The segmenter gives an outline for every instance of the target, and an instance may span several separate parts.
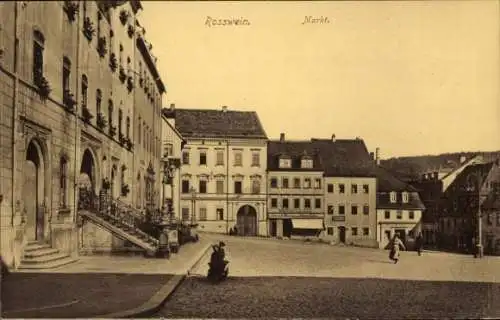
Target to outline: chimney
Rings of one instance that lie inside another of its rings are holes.
[[[370,152],[370,158],[373,160],[375,160],[374,156],[374,152]]]
[[[280,133],[280,142],[284,142],[285,140],[285,133]]]
[[[222,112],[227,112],[227,108],[229,107],[225,106],[222,106]]]
[[[170,111],[174,111],[175,109],[175,103],[171,103],[170,106]]]
[[[334,142],[336,141],[336,137],[335,134],[332,134],[331,137],[331,141]]]
[[[380,165],[380,148],[377,147],[375,153],[375,157],[376,165]]]
[[[463,155],[461,156],[460,157],[460,164],[462,164],[466,161],[466,157]]]

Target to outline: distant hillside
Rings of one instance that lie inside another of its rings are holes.
[[[463,156],[469,158],[474,155],[481,154],[485,162],[493,161],[500,158],[500,151],[495,151],[493,152],[466,152],[448,153],[437,155],[429,155],[405,157],[397,157],[384,160],[381,160],[381,164],[399,178],[406,181],[417,179],[425,172],[441,168],[454,168],[458,166],[460,162],[460,157]]]

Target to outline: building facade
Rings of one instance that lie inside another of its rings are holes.
[[[376,169],[377,175],[377,239],[380,248],[387,248],[395,234],[398,234],[399,238],[406,244],[407,248],[413,245],[416,237],[421,233],[422,227],[422,213],[425,208],[416,189],[410,185],[396,178],[383,168],[379,167]]]
[[[165,110],[166,118],[173,119],[176,128],[187,142],[182,153],[180,216],[182,221],[196,223],[202,231],[221,233],[227,233],[235,227],[239,235],[267,235],[266,198],[267,137],[256,112],[232,111],[224,107],[218,110],[179,109],[175,107]]]
[[[267,175],[268,203],[269,235],[273,237],[286,237],[290,238],[297,237],[318,237],[323,232],[324,226],[323,220],[325,211],[324,200],[323,171],[319,155],[314,149],[311,141],[285,141],[285,133],[282,133],[279,141],[269,141],[268,148],[268,171]]]
[[[0,195],[2,239],[1,253],[8,266],[18,267],[27,243],[46,243],[69,255],[97,247],[108,249],[124,244],[110,234],[100,233],[90,226],[78,224],[78,206],[83,190],[98,196],[103,192],[128,204],[134,204],[132,193],[136,190],[134,182],[135,132],[132,122],[135,111],[133,77],[126,71],[128,60],[118,60],[120,56],[129,57],[133,66],[137,42],[136,15],[141,8],[140,2],[55,1],[51,2],[1,2],[0,7],[1,24],[0,37],[0,75],[2,100],[0,133],[2,153]],[[161,80],[157,80],[158,93],[162,92]],[[121,13],[122,9],[128,12],[127,19]]]

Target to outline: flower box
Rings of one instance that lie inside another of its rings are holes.
[[[115,53],[111,53],[110,56],[109,61],[109,65],[113,73],[114,72],[115,72],[118,66],[116,55]]]
[[[97,50],[101,58],[104,58],[107,53],[107,49],[106,44],[107,44],[106,39],[105,37],[100,37],[98,40]]]
[[[75,101],[73,94],[69,91],[71,90],[64,90],[63,97],[63,103],[68,110],[70,111],[74,111],[74,108],[76,104],[76,99]]]
[[[44,76],[41,75],[36,78],[36,83],[35,83],[38,89],[38,93],[39,93],[42,99],[47,99],[50,94],[52,90],[48,81]]]
[[[98,113],[97,116],[96,123],[99,129],[103,130],[106,127],[107,123],[107,122],[103,113]]]
[[[91,113],[88,107],[84,106],[82,108],[82,117],[85,123],[90,123],[91,119],[94,117]]]
[[[128,21],[128,20],[130,16],[129,12],[125,10],[121,10],[120,13],[120,19],[121,23],[125,26]]]
[[[88,39],[89,43],[92,39],[94,34],[95,34],[95,30],[92,22],[89,17],[87,17],[84,19],[83,26],[83,32],[85,36]]]
[[[64,6],[63,8],[67,16],[69,21],[71,22],[75,21],[76,15],[79,9],[79,5],[73,1],[64,1]]]
[[[123,66],[120,66],[120,71],[119,78],[122,83],[124,83],[127,78],[127,76],[125,70]]]

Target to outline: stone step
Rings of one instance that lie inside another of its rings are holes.
[[[43,249],[50,249],[51,247],[49,244],[33,243],[32,244],[28,243],[28,244],[25,248],[25,252],[31,252]]]
[[[58,249],[54,249],[49,247],[50,248],[44,248],[36,250],[32,250],[27,252],[25,252],[24,256],[27,258],[34,258],[42,256],[50,255],[59,253],[59,251]]]
[[[54,254],[39,256],[31,258],[26,257],[21,260],[21,264],[41,264],[61,259],[68,257],[68,255],[63,253],[56,253]]]
[[[77,262],[79,260],[69,256],[65,256],[67,257],[60,259],[42,263],[30,264],[26,264],[22,262],[18,269],[22,271],[23,270],[31,270],[50,269],[57,268],[68,264]]]

